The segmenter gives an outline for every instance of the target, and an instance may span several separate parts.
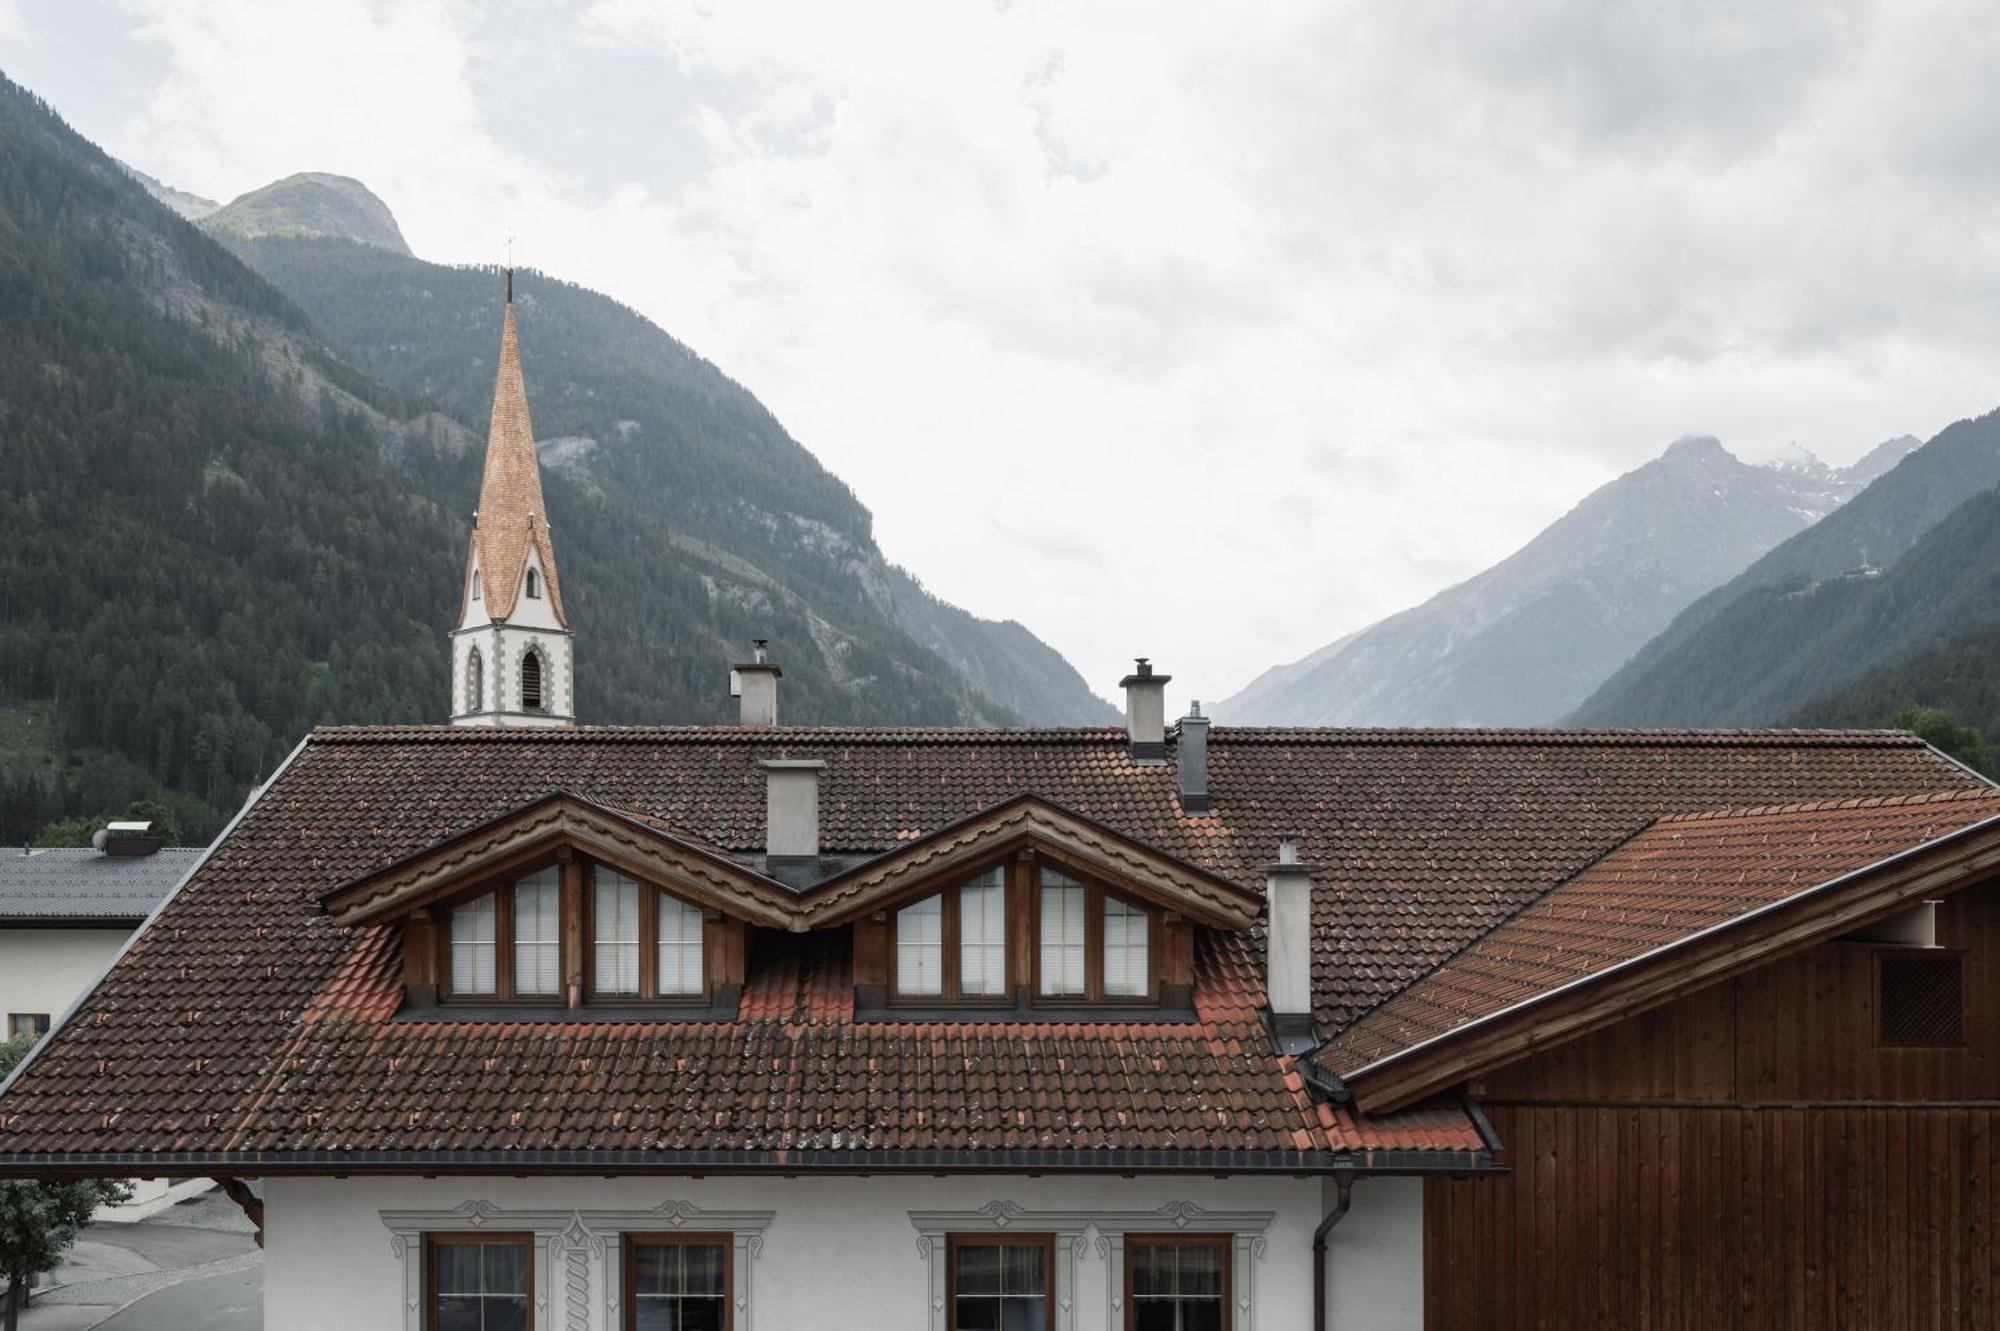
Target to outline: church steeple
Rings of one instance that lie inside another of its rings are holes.
[[[522,367],[510,267],[499,358],[481,490],[468,557],[460,621],[452,635],[454,647],[452,720],[458,724],[541,725],[574,723],[570,633],[545,508]]]

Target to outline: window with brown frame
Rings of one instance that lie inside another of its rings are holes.
[[[732,1324],[730,1293],[733,1244],[728,1234],[628,1234],[625,1239],[624,1285],[624,1331],[728,1331]]]
[[[1126,1306],[1125,1331],[1224,1331],[1231,1302],[1229,1258],[1231,1245],[1228,1235],[1128,1235],[1124,1246]]]
[[[1007,889],[1004,866],[996,866],[966,881],[896,910],[893,923],[894,996],[901,1000],[979,1003],[1003,1002],[1010,998]]]
[[[1151,1002],[1157,998],[1158,912],[1095,885],[1083,883],[1044,866],[1039,869],[1035,908],[1037,937],[1035,994],[1041,1002],[1136,1004]]]
[[[947,1236],[948,1331],[1052,1331],[1056,1325],[1055,1240],[1051,1234],[954,1234]]]
[[[600,865],[591,867],[592,929],[590,980],[592,997],[598,1001],[697,1002],[709,996],[705,966],[704,919],[701,909],[651,885],[639,883]]]
[[[426,1331],[529,1331],[534,1297],[532,1236],[528,1234],[452,1233],[427,1235],[425,1245]]]
[[[562,972],[559,868],[551,865],[495,889],[451,905],[447,916],[448,996],[461,1000],[548,1000],[560,997]]]

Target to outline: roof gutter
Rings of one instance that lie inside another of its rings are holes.
[[[172,888],[148,914],[86,988],[81,991],[53,1024],[51,1030],[33,1045],[25,1057],[0,1082],[1,1099],[43,1051],[52,1045],[55,1037],[84,1002],[92,995],[196,873],[207,863],[217,848],[226,841],[263,795],[289,767],[310,742],[313,733],[309,730],[280,763],[267,780],[250,791],[241,807],[216,837],[201,852]]]
[[[1450,1041],[1523,1010],[1539,1006],[1581,986],[1592,984],[1756,919],[1787,908],[1848,883],[1977,834],[2000,827],[1998,814],[1832,878],[1616,963],[1515,1002],[1497,1010],[1382,1057],[1342,1076],[1347,1085],[1446,1041]],[[1557,888],[1537,900],[1546,900]]]

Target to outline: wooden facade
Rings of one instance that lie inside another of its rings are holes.
[[[1425,1186],[1427,1326],[1448,1328],[1615,1327],[1671,1328],[1766,1327],[1944,1328],[2000,1325],[2000,887],[1979,884],[1939,903],[1935,957],[1958,955],[1963,969],[1962,1039],[1953,1045],[1891,1046],[1882,1042],[1877,967],[1897,949],[1846,941],[1822,944],[1516,1062],[1468,1087],[1492,1122],[1512,1171],[1505,1179],[1435,1180]]]

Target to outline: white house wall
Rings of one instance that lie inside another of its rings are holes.
[[[1349,1212],[1328,1234],[1328,1325],[1331,1331],[1422,1327],[1423,1312],[1423,1181],[1408,1177],[1370,1177],[1353,1182]],[[1324,1183],[1324,1202],[1330,1210],[1336,1197],[1333,1183]]]
[[[58,1019],[83,990],[96,981],[131,933],[124,929],[0,929],[0,1038],[5,1038],[5,1016],[11,1013],[43,1013]]]
[[[607,1301],[606,1269],[616,1261],[618,1229],[645,1226],[703,1232],[719,1228],[717,1216],[755,1229],[737,1241],[748,1301],[734,1331],[929,1331],[944,1324],[935,1294],[943,1259],[924,1231],[930,1228],[1063,1232],[1057,1263],[1071,1295],[1057,1324],[1066,1331],[1123,1331],[1113,1304],[1114,1237],[1142,1228],[1174,1233],[1231,1229],[1247,1306],[1239,1306],[1232,1331],[1300,1331],[1311,1326],[1311,1235],[1322,1213],[1321,1180],[1190,1177],[1148,1179],[979,1176],[954,1178],[272,1179],[266,1183],[265,1331],[334,1331],[359,1326],[394,1331],[422,1326],[411,1305],[420,1280],[414,1226],[537,1231],[537,1331],[608,1331],[617,1324]],[[1334,1327],[1418,1327],[1421,1307],[1421,1189],[1392,1180],[1357,1184],[1353,1211],[1337,1232],[1333,1264],[1337,1306],[1365,1311],[1369,1320],[1333,1322]],[[1379,1219],[1396,1235],[1371,1244],[1359,1231]]]

